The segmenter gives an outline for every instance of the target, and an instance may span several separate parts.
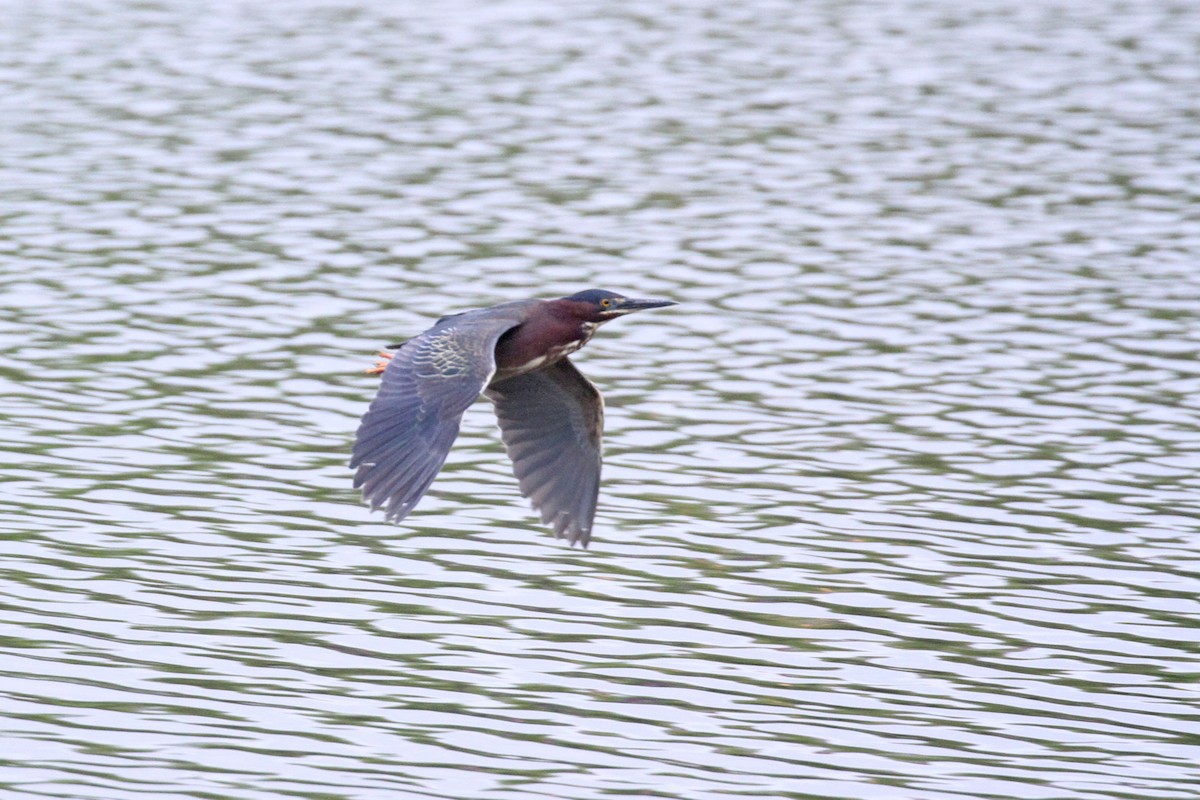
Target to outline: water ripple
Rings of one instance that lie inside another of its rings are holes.
[[[6,797],[165,798],[606,797],[1033,798],[1083,800],[1190,798],[1200,777],[1194,696],[1200,559],[1196,558],[1200,373],[1197,316],[1197,16],[1171,4],[877,5],[455,3],[442,7],[304,2],[275,6],[44,4],[15,9],[0,35],[0,115],[5,127],[0,272],[8,323],[0,333],[3,585],[0,784]],[[594,285],[683,301],[667,313],[610,327],[578,359],[608,399],[605,477],[593,551],[568,551],[547,535],[519,497],[486,406],[472,408],[443,475],[404,526],[386,525],[357,502],[345,466],[349,441],[374,387],[360,371],[378,346],[421,330],[438,314],[531,295],[552,296]]]

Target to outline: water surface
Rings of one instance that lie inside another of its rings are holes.
[[[0,327],[0,433],[8,444],[0,469],[0,795],[7,799],[495,798],[756,797],[892,800],[1194,798],[1200,778],[1198,575],[1200,140],[1200,19],[1185,4],[1146,3],[750,3],[290,3],[15,3],[0,31],[0,265],[6,324]],[[597,286],[683,303],[608,326],[576,360],[608,399],[605,478],[592,551],[570,550],[547,534],[519,498],[486,403],[471,409],[446,471],[404,525],[388,525],[357,502],[345,464],[354,430],[376,384],[361,372],[378,346],[419,332],[441,313]]]

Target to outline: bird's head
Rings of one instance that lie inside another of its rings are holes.
[[[572,312],[588,322],[601,323],[635,311],[676,305],[675,301],[656,299],[639,299],[629,298],[611,291],[596,289],[591,289],[563,298],[559,302],[568,303]]]

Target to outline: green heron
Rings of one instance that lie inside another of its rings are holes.
[[[606,290],[589,290],[556,300],[521,300],[446,316],[415,338],[380,354],[381,361],[367,372],[382,375],[380,388],[359,426],[349,467],[356,470],[354,481],[373,510],[383,507],[389,521],[400,521],[410,513],[438,474],[458,433],[462,415],[482,392],[493,402],[503,439],[521,490],[558,537],[587,548],[598,498],[604,401],[595,386],[580,373],[567,357],[588,342],[600,324],[635,311],[674,305],[670,300],[632,299]]]

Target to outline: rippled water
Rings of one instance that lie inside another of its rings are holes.
[[[1200,352],[1200,16],[1185,3],[774,3],[8,3],[0,38],[0,266],[3,291],[0,500],[0,796],[16,798],[735,798],[1196,798],[1198,791]],[[592,551],[569,550],[549,536],[519,498],[485,403],[472,409],[446,470],[415,514],[399,527],[368,513],[349,486],[348,447],[375,383],[361,372],[377,346],[418,332],[439,314],[531,295],[553,296],[592,286],[677,299],[684,305],[608,325],[577,361],[608,397],[607,466]]]

